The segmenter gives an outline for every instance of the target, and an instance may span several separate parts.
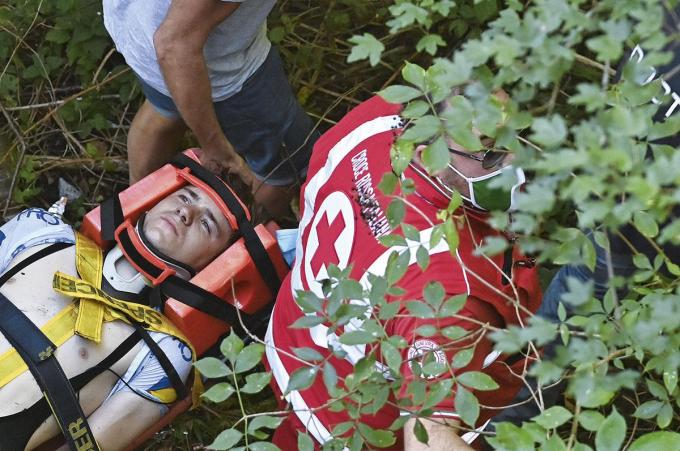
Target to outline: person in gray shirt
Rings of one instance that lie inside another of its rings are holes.
[[[277,216],[288,214],[290,199],[297,190],[293,187],[304,179],[312,147],[318,135],[313,123],[297,102],[285,75],[280,57],[266,36],[266,19],[276,0],[103,0],[104,23],[116,46],[138,78],[146,99],[134,118],[128,136],[128,153],[131,184],[173,159],[187,126],[192,130],[202,149],[201,158],[204,165],[217,172],[225,169],[238,175],[255,191],[255,200]]]

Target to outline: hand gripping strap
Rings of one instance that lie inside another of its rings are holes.
[[[53,353],[56,348],[51,342],[28,318],[25,314],[0,293],[0,330],[25,361],[36,381],[43,391],[71,451],[94,451],[99,449],[72,387]]]
[[[245,209],[233,192],[215,175],[187,156],[180,153],[171,164],[181,168],[188,167],[195,176],[216,192],[233,215],[238,223],[238,228],[244,239],[245,245],[259,272],[275,298],[281,283],[273,263],[256,233]]]

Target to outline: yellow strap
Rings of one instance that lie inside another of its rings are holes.
[[[59,312],[41,327],[42,332],[58,347],[73,335],[76,318],[74,305],[71,304]],[[13,348],[0,355],[0,386],[1,388],[28,369],[23,360]]]
[[[53,288],[56,292],[82,300],[90,300],[106,307],[104,315],[104,321],[119,320],[129,323],[129,317],[144,325],[146,329],[171,335],[181,340],[191,348],[193,358],[197,357],[195,349],[185,336],[161,313],[150,307],[113,298],[98,288],[87,282],[57,271],[53,278]],[[199,396],[202,392],[202,385],[196,370],[192,390],[194,407],[199,403]]]
[[[146,329],[174,336],[182,340],[190,346],[195,355],[193,348],[186,338],[164,315],[152,308],[144,305],[119,300],[110,296],[98,288],[87,282],[57,271],[53,278],[53,289],[57,292],[70,297],[94,301],[106,307],[105,312],[106,319],[119,319],[129,323],[128,317],[144,325]]]
[[[81,278],[100,289],[101,285],[103,266],[103,254],[101,250],[95,243],[79,233],[76,232],[76,267]],[[104,318],[104,307],[101,303],[88,299],[84,299],[79,302],[78,314],[75,326],[75,333],[81,336],[97,343],[101,343],[102,330],[102,326]]]

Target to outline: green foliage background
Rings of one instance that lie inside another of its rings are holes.
[[[511,219],[505,214],[494,214],[495,225],[519,233],[521,246],[549,267],[571,263],[594,266],[594,247],[581,230],[591,229],[598,244],[608,248],[607,233],[631,223],[661,251],[656,258],[634,257],[639,271],[629,282],[632,291],[621,299],[611,289],[602,303],[593,298],[591,285],[572,283],[567,300],[579,313],[554,325],[535,317],[526,328],[493,332],[499,350],[513,352],[558,338],[561,349],[556,360],[544,360],[527,372],[545,385],[566,380],[565,405],[552,407],[522,427],[503,425],[489,442],[498,449],[680,449],[678,367],[680,363],[679,268],[662,253],[659,244],[680,242],[680,221],[665,221],[679,200],[680,157],[674,149],[649,143],[660,136],[679,133],[678,114],[663,125],[651,123],[653,97],[662,95],[659,81],[642,86],[639,74],[668,58],[658,51],[666,41],[660,31],[662,11],[678,2],[657,0],[540,0],[527,2],[491,0],[344,0],[306,1],[281,1],[270,17],[270,38],[280,47],[298,98],[324,130],[353,106],[379,90],[387,99],[408,104],[405,114],[412,124],[393,154],[396,171],[411,157],[414,143],[433,140],[424,158],[430,170],[441,168],[447,157],[440,137],[448,135],[472,150],[481,145],[470,131],[473,125],[516,153],[517,162],[533,174],[532,182],[520,197],[520,211]],[[56,180],[62,176],[85,194],[69,211],[72,221],[126,183],[125,132],[142,98],[130,72],[112,48],[102,24],[100,2],[13,0],[0,6],[0,189],[13,192],[0,206],[5,217],[29,205],[47,206],[56,199]],[[153,447],[161,449],[211,443],[221,450],[245,442],[251,449],[268,449],[267,434],[280,420],[266,387],[269,376],[256,369],[264,348],[232,337],[222,344],[223,359],[204,360],[199,366],[205,376],[221,379],[205,397],[223,403],[208,405],[178,421]],[[348,389],[332,391],[338,404],[351,411],[354,398],[376,410],[385,402],[383,394],[397,387],[374,374],[371,355],[358,368]],[[476,374],[449,378],[448,387],[458,384],[459,408],[464,427],[473,424],[480,406],[467,388],[493,387],[493,382]],[[345,437],[333,445],[382,447],[394,440],[394,431],[373,431],[355,421],[334,432]],[[328,298],[341,305],[349,299],[369,298],[374,307],[384,301],[384,293],[365,293],[341,271],[331,271]],[[334,390],[332,371],[310,351],[300,351],[308,366],[293,376],[291,384],[301,389],[322,373]],[[613,67],[627,49],[641,40],[650,51],[640,67],[627,67],[622,82],[613,82]],[[423,296],[431,312],[414,308],[413,315],[454,314],[460,302],[441,298],[435,282]],[[464,86],[466,96],[455,99],[458,115],[443,118],[432,105],[469,79],[478,81]],[[371,334],[343,337],[349,343],[377,343],[396,352],[403,345],[397,338]],[[403,268],[403,255],[394,257],[384,281],[385,290],[396,283]],[[439,231],[455,248],[454,204]],[[488,94],[503,86],[512,98],[504,113]],[[408,205],[395,198],[389,217],[396,226]],[[505,250],[507,242],[488,242],[478,250],[489,255]],[[299,302],[312,312],[320,302],[308,295]],[[399,181],[387,175],[381,187],[391,192]],[[391,239],[397,241],[414,232],[403,225]],[[378,321],[365,323],[366,332],[380,331]],[[643,161],[648,146],[653,149],[655,160]],[[299,447],[309,449],[309,438],[302,435]],[[342,311],[344,320],[364,313]],[[439,375],[447,369],[432,367],[427,370]],[[427,409],[416,410],[413,415],[427,415]],[[663,266],[673,277],[662,275]]]

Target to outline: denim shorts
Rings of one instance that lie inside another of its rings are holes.
[[[273,45],[263,64],[248,79],[240,91],[228,98],[214,103],[215,111],[223,132],[259,179],[270,185],[283,186],[302,182],[305,177],[314,142],[320,135],[314,124],[298,103],[288,82],[279,53]],[[178,118],[180,115],[172,99],[157,91],[138,77],[144,94],[159,114],[169,118]]]

